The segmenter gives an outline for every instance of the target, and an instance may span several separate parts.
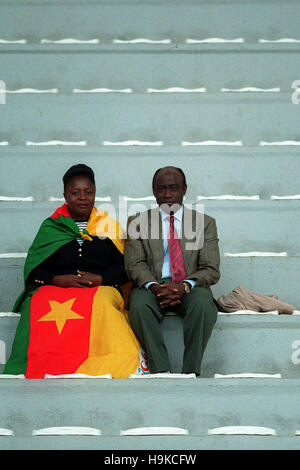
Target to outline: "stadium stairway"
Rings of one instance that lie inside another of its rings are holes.
[[[220,314],[205,354],[201,378],[135,379],[54,379],[36,380],[0,378],[0,449],[298,449],[300,444],[299,382],[300,375],[299,291],[299,148],[299,78],[299,2],[271,0],[205,0],[201,1],[129,0],[47,0],[3,0],[0,7],[0,211],[1,220],[0,279],[0,373],[8,357],[19,317],[10,313],[15,299],[23,287],[23,265],[28,248],[41,222],[62,203],[62,175],[72,164],[83,162],[94,168],[97,184],[97,205],[107,209],[125,225],[127,216],[152,204],[151,178],[157,168],[167,165],[180,166],[187,175],[188,189],[186,202],[216,218],[220,242],[222,278],[213,289],[214,297],[226,294],[239,285],[261,294],[274,294],[296,307],[293,315],[260,314]],[[180,318],[170,316],[164,320],[162,327],[171,352],[173,371],[180,372],[183,346]],[[264,374],[237,377],[231,374]]]
[[[179,449],[298,449],[300,436],[299,396],[300,358],[299,318],[297,310],[293,315],[258,314],[225,314],[220,312],[204,357],[201,378],[154,378],[104,379],[82,378],[47,378],[43,380],[12,378],[0,374],[0,441],[3,449]],[[183,345],[181,321],[179,317],[169,316],[164,319],[162,326],[172,362],[172,371],[175,377],[181,372]],[[8,357],[19,317],[15,314],[2,312],[0,320],[0,348],[2,363]]]

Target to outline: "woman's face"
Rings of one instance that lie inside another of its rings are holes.
[[[65,189],[64,195],[70,214],[74,220],[81,221],[88,220],[90,214],[94,205],[95,201],[95,187],[91,180],[84,176],[79,176],[71,179],[67,185]]]

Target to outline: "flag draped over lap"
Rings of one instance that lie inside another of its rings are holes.
[[[57,375],[79,373],[94,375],[112,374],[115,378],[127,378],[130,373],[148,373],[147,363],[144,353],[130,327],[123,299],[118,290],[109,286],[102,286],[90,288],[63,288],[50,285],[40,287],[28,286],[18,298],[13,310],[22,312],[12,349],[12,353],[4,370],[4,374],[24,374],[28,378],[43,378],[45,374]],[[120,251],[124,252],[124,241],[119,224],[103,212],[93,209],[86,230],[80,233],[65,204],[50,217],[44,221],[28,253],[24,268],[24,279],[25,285],[30,272],[49,256],[66,243],[81,237],[88,240],[97,235],[109,237]]]

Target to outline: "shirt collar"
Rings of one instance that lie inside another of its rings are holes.
[[[180,222],[182,221],[183,211],[183,205],[182,205],[179,210],[174,213],[174,218]],[[165,220],[169,220],[170,215],[162,210],[163,209],[159,208],[160,214],[163,221]]]

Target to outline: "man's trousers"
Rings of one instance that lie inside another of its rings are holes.
[[[173,308],[172,311],[183,318],[184,349],[183,366],[182,373],[190,373],[201,374],[201,364],[204,352],[217,318],[217,309],[214,303],[212,295],[209,290],[201,287],[194,287],[190,293],[185,294],[180,305]],[[130,296],[129,303],[129,319],[134,332],[148,356],[148,365],[151,373],[158,373],[170,370],[170,363],[167,349],[164,340],[160,324],[165,314],[171,310],[160,309],[159,301],[153,293],[142,287],[133,289]]]

